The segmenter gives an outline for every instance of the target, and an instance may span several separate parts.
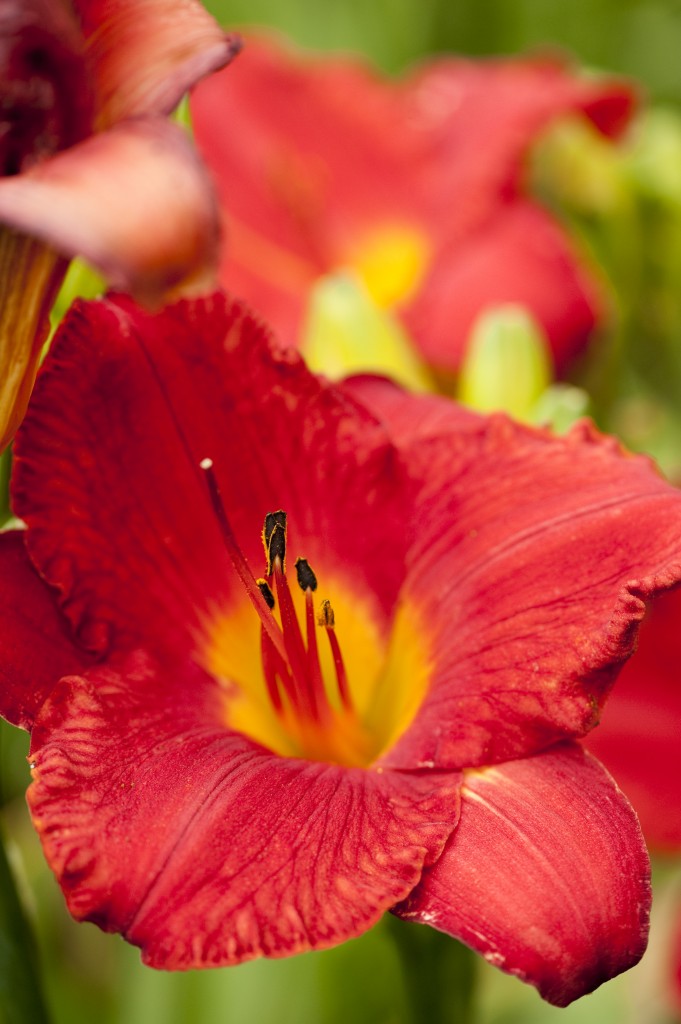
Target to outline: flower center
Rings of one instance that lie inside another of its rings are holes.
[[[387,643],[360,597],[338,591],[339,602],[319,598],[317,577],[306,559],[297,558],[294,573],[287,571],[287,514],[280,510],[266,515],[262,536],[265,552],[265,575],[255,579],[238,545],[222,504],[209,459],[202,463],[228,552],[250,600],[210,622],[202,660],[208,671],[224,683],[228,693],[227,712],[229,724],[279,754],[348,765],[368,765],[406,728],[419,706],[430,675],[420,633],[413,629],[413,614],[399,614],[390,637],[396,640],[400,656],[392,656],[393,643]],[[342,617],[342,632],[351,655],[352,681],[335,623],[338,610]]]

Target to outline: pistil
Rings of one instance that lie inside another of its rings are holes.
[[[206,458],[199,463],[206,479],[211,503],[217,519],[226,548],[235,569],[274,647],[285,662],[286,652],[282,631],[272,614],[269,604],[255,579],[237,542],[230,522],[223,504],[216,476],[214,472],[212,459]]]

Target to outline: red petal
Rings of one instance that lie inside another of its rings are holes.
[[[156,316],[146,315],[123,298],[78,306],[56,338],[37,385],[26,424],[17,439],[13,485],[16,511],[29,525],[31,556],[49,581],[60,589],[67,613],[84,644],[103,651],[113,643],[153,643],[156,648],[192,650],[207,613],[243,594],[222,539],[198,463],[211,456],[234,531],[256,577],[263,572],[261,529],[266,512],[283,507],[289,514],[289,551],[309,559],[321,581],[328,572],[374,604],[377,628],[387,627],[403,576],[407,539],[403,524],[405,507],[411,507],[412,486],[379,424],[366,412],[310,375],[297,355],[276,349],[266,332],[240,306],[217,295],[203,302],[177,304]]]
[[[296,344],[308,290],[317,275],[345,264],[348,255],[373,228],[395,223],[422,232],[431,251],[433,277],[409,320],[418,341],[443,366],[457,365],[470,320],[497,294],[519,301],[527,297],[547,326],[560,362],[582,343],[602,304],[559,229],[546,215],[512,211],[522,192],[526,150],[551,119],[580,111],[606,133],[615,135],[627,122],[634,104],[633,88],[617,81],[582,79],[558,62],[441,60],[398,84],[383,80],[355,60],[303,57],[262,40],[252,39],[235,67],[202,83],[191,102],[197,141],[214,173],[230,229],[221,281],[253,304],[289,343]],[[485,247],[493,250],[494,269],[502,272],[500,285],[478,280]],[[510,244],[518,242],[517,219],[538,237],[522,237],[522,274],[508,254]],[[449,345],[443,326],[431,341],[430,302],[438,321],[453,320]],[[445,310],[444,293],[454,269],[462,284]],[[512,218],[498,239],[492,225],[507,214]],[[535,285],[531,276],[542,257],[549,263]],[[564,274],[568,293],[557,290],[555,278]],[[460,293],[471,284],[476,288],[470,298]]]
[[[472,234],[465,246],[454,244],[441,258],[406,316],[407,325],[414,337],[418,337],[425,357],[433,365],[445,370],[455,370],[462,361],[475,319],[485,310],[504,303],[521,303],[534,315],[546,334],[558,369],[562,368],[580,351],[598,320],[602,317],[605,303],[594,282],[582,267],[563,230],[546,212],[527,202],[518,201],[504,207],[480,230]]]
[[[386,425],[392,439],[398,446],[404,444],[408,445],[445,434],[450,436],[469,431],[477,434],[483,421],[480,415],[458,403],[439,395],[414,395],[387,378],[366,374],[346,378],[338,383],[338,389],[362,404]]]
[[[423,865],[438,856],[458,817],[458,779],[454,776],[367,771],[277,757],[225,728],[221,691],[215,682],[191,666],[171,677],[161,676],[139,655],[125,669],[126,678],[105,668],[82,679],[63,680],[40,716],[33,737],[32,757],[36,765],[29,800],[47,857],[64,890],[71,911],[78,919],[89,919],[142,947],[144,961],[159,968],[178,969],[234,963],[260,955],[281,956],[332,945],[367,930],[392,903],[406,895],[421,876]]]
[[[52,596],[31,565],[25,551],[23,532],[0,533],[0,576],[2,580],[0,591],[0,712],[13,724],[30,729],[39,708],[61,676],[68,672],[83,671],[90,663],[90,659],[76,647],[70,638],[66,623],[59,614]]]
[[[654,602],[642,626],[637,652],[624,668],[609,699],[602,723],[587,737],[587,745],[604,763],[613,774],[631,801],[639,817],[648,843],[655,848],[672,850],[681,848],[681,776],[679,772],[679,743],[681,716],[681,687],[679,683],[679,664],[681,657],[681,590],[676,590]]]
[[[460,823],[437,864],[426,872],[417,889],[397,911],[399,916],[429,924],[462,940],[496,966],[535,985],[546,1000],[562,1007],[638,962],[645,949],[650,895],[648,858],[638,824],[631,807],[601,765],[578,748],[567,745],[531,759],[508,763],[465,775]]]
[[[444,767],[461,767],[506,760],[539,750],[564,737],[582,735],[596,723],[599,709],[615,673],[632,650],[645,599],[678,581],[680,569],[681,494],[662,479],[649,460],[624,454],[614,440],[599,436],[589,424],[581,424],[565,439],[522,427],[503,417],[481,420],[480,428],[402,447],[406,460],[428,480],[416,510],[420,528],[411,553],[411,571],[403,591],[421,610],[422,620],[431,635],[433,674],[430,690],[410,729],[387,755],[388,764],[435,763]]]
[[[182,130],[160,119],[138,119],[91,137],[24,173],[0,180],[0,219],[18,231],[38,237],[66,256],[83,255],[117,286],[127,289],[146,301],[155,302],[182,287],[204,287],[212,278],[218,250],[218,217],[208,177]]]
[[[99,127],[106,127],[117,121],[142,114],[166,114],[172,111],[186,91],[204,76],[228,63],[240,48],[238,38],[225,33],[197,0],[73,0],[88,42],[87,57],[97,87]]]

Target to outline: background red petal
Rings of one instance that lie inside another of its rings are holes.
[[[470,321],[491,301],[528,301],[548,330],[559,364],[581,346],[603,305],[597,288],[566,242],[563,230],[547,215],[523,202],[525,159],[529,146],[555,117],[580,112],[605,134],[617,136],[630,118],[635,100],[632,87],[618,80],[582,78],[558,60],[436,60],[397,84],[384,79],[356,59],[306,56],[264,39],[250,38],[236,66],[201,83],[191,99],[197,143],[214,175],[229,228],[220,280],[264,314],[286,341],[296,345],[309,287],[316,276],[345,264],[367,233],[384,224],[398,224],[422,233],[431,254],[423,290],[406,319],[427,356],[438,366],[457,367]],[[508,250],[521,236],[525,269],[547,260],[541,281],[514,272],[515,256],[509,260]],[[483,287],[477,270],[492,252],[497,288]],[[563,275],[569,287],[566,299],[555,289],[555,275]],[[448,292],[453,271],[461,286]],[[493,225],[500,216],[506,228],[498,234]],[[536,230],[535,240],[523,233]]]
[[[476,317],[501,304],[518,303],[526,307],[545,331],[558,372],[582,349],[594,327],[605,313],[605,298],[563,229],[547,212],[529,202],[520,200],[501,207],[493,218],[469,237],[465,244],[452,244],[438,262],[406,315],[407,326],[418,341],[428,362],[443,370],[454,370],[461,364]]]

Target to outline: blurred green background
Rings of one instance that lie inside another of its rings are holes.
[[[327,0],[323,3],[307,0],[209,0],[206,5],[222,23],[232,25],[271,25],[286,32],[303,45],[328,49],[353,49],[365,53],[387,70],[397,70],[430,52],[456,51],[475,55],[513,53],[540,46],[557,46],[570,50],[586,64],[631,75],[645,84],[650,96],[660,100],[681,100],[681,6],[680,0],[419,0]]]
[[[0,741],[4,833],[11,836],[10,859],[36,932],[50,1019],[59,1024],[97,1021],[101,1024],[356,1024],[418,1024],[408,1007],[400,967],[400,940],[396,941],[395,923],[382,923],[371,934],[330,952],[310,954],[288,961],[258,962],[234,969],[171,976],[141,968],[136,950],[88,925],[75,925],[65,912],[61,896],[47,869],[26,813],[23,794],[28,780],[25,736],[2,726]],[[515,54],[537,47],[558,47],[573,53],[585,65],[636,77],[651,100],[677,107],[681,102],[681,0],[358,0],[208,0],[206,6],[227,26],[261,25],[279,28],[306,47],[359,51],[392,73],[433,52],[454,51],[474,55]],[[457,1000],[457,974],[463,964],[475,972],[478,988],[475,1019],[484,1024],[670,1024],[675,1018],[666,993],[666,942],[669,925],[681,908],[679,869],[670,862],[657,868],[655,922],[651,948],[640,967],[563,1011],[547,1007],[531,989],[487,966],[480,958],[463,958],[453,942],[451,958],[438,963],[443,988],[451,988],[451,1023],[468,1021]],[[675,251],[681,238],[681,143],[672,152],[673,203],[677,213]],[[37,1024],[38,1017],[20,1017],[0,998],[0,1024]],[[0,985],[9,968],[0,949]],[[675,340],[673,361],[681,366],[681,346]]]

